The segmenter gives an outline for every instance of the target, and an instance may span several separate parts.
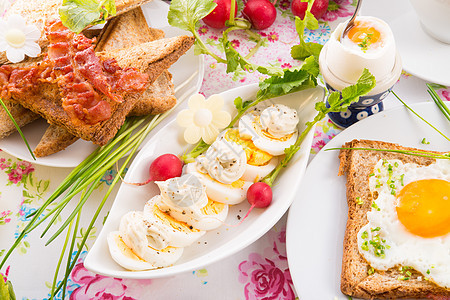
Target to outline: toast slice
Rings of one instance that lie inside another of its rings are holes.
[[[100,33],[96,47],[96,51],[107,51],[130,47],[134,45],[153,41],[159,39],[164,38],[164,31],[148,27],[145,17],[140,7],[138,7],[110,20]],[[137,116],[161,113],[171,108],[176,102],[172,80],[172,76],[166,69],[143,93],[139,98],[135,106],[128,115]],[[33,151],[37,157],[47,156],[65,149],[78,139],[63,128],[50,124],[40,142]]]
[[[36,89],[26,94],[11,94],[13,99],[25,107],[42,116],[50,123],[64,128],[72,134],[81,138],[99,145],[104,145],[112,138],[123,123],[127,115],[137,102],[140,94],[136,93],[125,95],[123,103],[112,103],[111,108],[113,113],[111,118],[92,125],[75,123],[69,117],[62,107],[60,101],[60,92],[57,85],[52,83],[40,83]],[[148,84],[153,83],[159,76],[164,71],[191,47],[194,41],[194,37],[182,36],[159,40],[152,42],[139,45],[129,48],[106,52],[100,52],[98,55],[102,61],[114,58],[120,67],[125,69],[131,67],[148,74]]]
[[[45,53],[48,42],[46,35],[44,33],[44,25],[47,20],[59,19],[59,15],[58,10],[62,3],[62,0],[15,0],[6,13],[4,18],[8,18],[9,15],[16,14],[23,16],[26,18],[28,24],[35,24],[41,32],[41,37],[38,42],[42,49],[42,53]],[[117,16],[151,1],[152,0],[116,0],[116,14]],[[6,54],[0,51],[0,65],[10,63],[6,58]],[[27,61],[31,62],[35,61],[35,59],[27,59]]]
[[[8,99],[4,99],[3,102],[20,128],[35,120],[39,118],[40,116],[23,107],[23,106]],[[14,124],[4,109],[0,106],[0,139],[4,138],[15,132],[16,128]]]
[[[361,228],[368,223],[366,213],[371,210],[372,198],[368,183],[369,175],[373,172],[373,168],[380,159],[398,159],[405,163],[412,163],[425,166],[435,162],[435,159],[420,157],[397,153],[363,150],[347,150],[341,149],[339,156],[340,162],[339,175],[347,175],[347,181],[346,187],[348,207],[348,218],[345,232],[341,279],[341,290],[344,294],[354,297],[368,299],[424,298],[434,296],[443,296],[450,297],[450,289],[446,289],[423,279],[423,275],[416,271],[412,270],[410,280],[398,280],[399,276],[404,275],[398,266],[385,271],[376,271],[372,273],[372,269],[358,250],[357,235]],[[377,141],[363,140],[354,140],[345,144],[343,148],[401,149],[405,150],[418,150],[418,149],[403,147],[397,144]]]

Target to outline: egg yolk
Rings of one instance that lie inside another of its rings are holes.
[[[442,236],[450,232],[450,182],[445,180],[437,179],[426,179],[412,182],[408,184],[401,190],[397,196],[397,204],[396,209],[399,220],[410,232],[416,235],[427,238]]]
[[[251,140],[242,139],[239,135],[239,131],[236,129],[229,129],[225,135],[226,140],[235,142],[243,147],[246,154],[248,164],[256,166],[262,166],[268,164],[273,156],[266,152],[257,148]]]
[[[367,50],[369,48],[373,48],[377,47],[379,42],[381,42],[381,33],[377,29],[373,27],[371,23],[367,22],[356,21],[355,26],[351,28],[347,35],[350,40],[359,46],[363,49]]]

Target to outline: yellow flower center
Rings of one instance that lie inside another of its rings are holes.
[[[202,109],[198,109],[194,114],[194,123],[199,127],[205,127],[209,125],[211,123],[212,119],[212,114],[210,110],[205,108],[200,108]]]
[[[5,35],[5,39],[7,43],[11,46],[15,48],[21,48],[25,43],[26,37],[23,31],[14,28],[9,30],[8,30]]]

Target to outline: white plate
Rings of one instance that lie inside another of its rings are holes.
[[[403,69],[411,74],[428,81],[445,85],[450,85],[450,55],[450,45],[441,42],[431,37],[425,33],[413,8],[408,0],[367,0],[363,2],[361,10],[361,15],[369,15],[377,17],[387,22],[390,26],[393,32],[398,50],[402,59]]]
[[[151,278],[162,277],[196,269],[226,257],[240,250],[256,240],[271,228],[285,213],[295,196],[297,187],[302,179],[309,157],[313,136],[312,129],[303,142],[299,151],[285,170],[281,174],[273,187],[274,196],[271,205],[264,209],[254,209],[247,219],[238,227],[232,227],[222,226],[218,229],[207,232],[201,239],[185,249],[182,257],[174,266],[154,270],[134,272],[128,271],[117,265],[110,256],[106,238],[109,233],[118,229],[120,219],[127,212],[133,210],[142,210],[146,201],[159,192],[155,184],[139,187],[126,184],[122,184],[111,209],[107,220],[94,245],[89,252],[84,263],[86,268],[96,273],[121,278]],[[151,138],[134,160],[125,178],[126,182],[144,182],[147,178],[149,164],[158,156],[165,153],[172,153],[179,155],[193,147],[183,141],[183,129],[178,126],[174,120]],[[323,87],[318,87],[270,100],[275,103],[282,103],[298,109],[301,126],[298,127],[302,131],[305,122],[312,119],[315,115],[314,104],[323,100],[324,92]],[[249,100],[255,96],[258,89],[258,85],[254,84],[229,90],[221,94],[225,100],[228,112],[235,113],[233,102],[238,95],[245,100]],[[233,224],[238,222],[237,216],[244,216],[250,206],[246,200],[242,203],[231,207],[226,223]]]
[[[20,136],[17,132],[6,138],[0,140],[0,149],[18,158],[30,161],[36,164],[57,167],[74,167],[80,164],[97,146],[90,142],[79,140],[64,150],[52,155],[35,159],[34,161]],[[189,82],[180,89],[176,91],[175,96],[179,99],[199,91],[203,80],[204,61],[203,56],[195,56],[192,48],[173,65],[168,69],[173,75],[175,89],[190,78]],[[189,33],[170,26],[167,22],[167,14],[169,5],[159,0],[155,0],[142,6],[143,11],[150,26],[164,30],[167,37],[187,34]],[[32,149],[37,145],[48,126],[45,120],[41,119],[25,126],[22,130]]]
[[[340,292],[341,263],[343,250],[343,241],[347,218],[346,185],[346,176],[337,176],[339,163],[337,150],[327,151],[321,150],[313,159],[307,169],[299,189],[300,191],[292,205],[289,211],[287,225],[287,253],[289,267],[295,288],[300,299],[314,300],[333,299],[349,299]],[[404,107],[398,107],[391,110],[381,112],[359,122],[340,133],[327,144],[324,149],[335,147],[340,147],[346,142],[355,139],[367,139],[398,143],[407,146],[431,150],[450,151],[450,143],[430,127],[413,115]],[[410,105],[413,109],[450,137],[450,125],[434,103],[427,102]],[[431,143],[427,145],[420,144],[424,136]]]

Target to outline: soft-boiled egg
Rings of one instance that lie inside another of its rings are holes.
[[[199,230],[212,230],[222,225],[228,214],[228,205],[213,201],[207,197],[206,191],[207,187],[201,183],[201,179],[192,174],[186,174],[181,177],[169,179],[170,180],[156,182],[160,188],[161,194],[154,197],[154,202],[160,210],[177,220],[185,223]],[[187,190],[183,187],[188,184],[192,187]],[[197,192],[193,192],[193,186]],[[146,212],[149,209],[146,205]],[[182,197],[183,201],[179,201]]]
[[[372,209],[367,214],[368,223],[358,232],[358,244],[360,252],[373,268],[380,270],[386,270],[393,267],[402,266],[410,267],[422,273],[423,277],[445,288],[450,288],[450,161],[442,159],[427,166],[422,166],[410,163],[403,163],[398,160],[380,160],[375,167],[372,175],[369,179],[369,187],[373,197]]]
[[[366,67],[375,77],[377,84],[386,81],[387,77],[391,77],[396,60],[396,48],[393,34],[387,23],[380,19],[368,16],[358,16],[355,21],[355,25],[342,39],[341,36],[347,22],[339,24],[324,47],[323,52],[319,60],[320,68],[322,74],[328,74],[327,69],[335,76],[349,85],[355,83]],[[341,87],[334,86],[335,89],[341,89]],[[327,82],[330,78],[326,78]]]
[[[251,139],[254,145],[258,148],[270,154],[275,156],[284,154],[284,150],[295,143],[298,135],[297,125],[299,121],[298,115],[296,110],[281,104],[275,104],[266,108],[259,113],[258,111],[253,111],[242,116],[239,122],[239,134],[244,139]]]

